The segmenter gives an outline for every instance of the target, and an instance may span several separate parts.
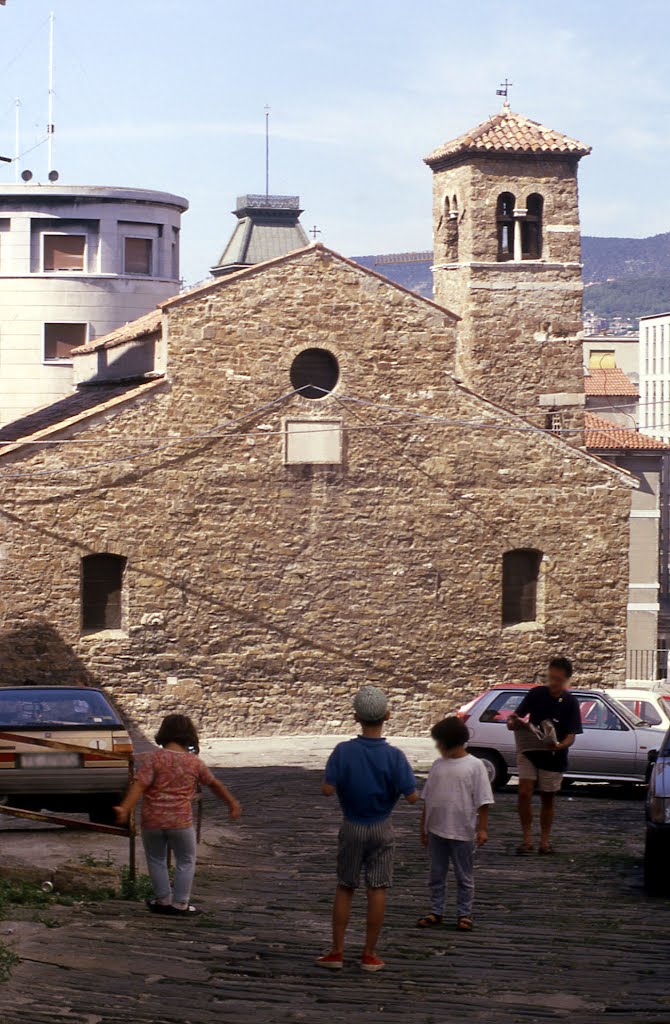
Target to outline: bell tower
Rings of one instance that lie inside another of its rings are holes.
[[[434,289],[436,301],[461,316],[455,371],[467,386],[543,428],[572,431],[565,438],[580,445],[584,406],[582,346],[582,277],[577,175],[579,159],[590,152],[590,147],[513,112],[506,100],[501,112],[469,132],[435,150],[424,160],[433,172]]]

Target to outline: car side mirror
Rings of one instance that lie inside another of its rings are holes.
[[[648,752],[647,758],[650,765],[656,763],[658,756],[658,751],[654,749]]]

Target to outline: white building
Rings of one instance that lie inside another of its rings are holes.
[[[640,426],[646,433],[665,441],[670,441],[670,313],[641,317],[640,322]]]
[[[157,191],[92,186],[30,185],[0,185],[0,426],[70,393],[73,387],[71,350],[106,334],[146,313],[179,290],[179,239],[181,214],[189,207],[186,199]]]

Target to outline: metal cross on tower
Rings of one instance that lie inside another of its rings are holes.
[[[322,233],[320,229],[319,230],[315,224],[310,230],[309,233],[314,238],[312,239],[316,240],[317,235]]]
[[[500,87],[496,91],[496,96],[503,96],[507,102],[508,100],[509,88],[513,86],[513,83],[507,80],[507,77],[502,84],[500,82]]]

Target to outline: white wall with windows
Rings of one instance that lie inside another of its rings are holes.
[[[661,440],[670,441],[670,313],[640,318],[640,426],[643,431]]]
[[[154,309],[159,302],[179,292],[179,238],[181,217],[189,203],[179,196],[150,190],[56,185],[0,185],[0,426],[67,395],[73,388],[71,349],[102,336]]]

